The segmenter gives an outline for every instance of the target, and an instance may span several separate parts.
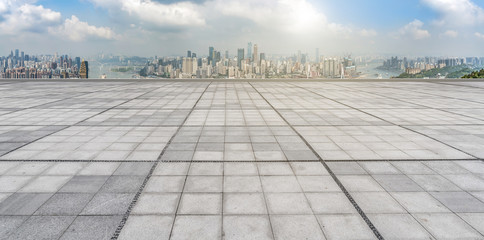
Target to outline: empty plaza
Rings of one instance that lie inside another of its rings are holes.
[[[0,239],[484,239],[484,86],[484,81],[392,81],[372,80],[350,81],[258,80],[179,80],[175,81],[133,80],[9,81],[0,81]]]

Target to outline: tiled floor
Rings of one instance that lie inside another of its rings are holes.
[[[135,81],[3,82],[0,86],[0,239],[378,239],[484,239],[484,86],[484,82],[475,82],[291,81],[254,82],[232,81],[142,81]]]

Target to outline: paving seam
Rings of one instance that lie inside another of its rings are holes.
[[[403,125],[401,125],[395,124],[389,121],[377,116],[366,112],[358,108],[353,107],[346,104],[342,103],[337,100],[332,99],[321,94],[293,84],[294,83],[287,83],[294,86],[322,97],[335,102],[341,104],[358,111],[371,116],[379,119],[385,122],[392,124],[393,126],[397,126],[415,133],[426,137],[442,144],[453,149],[468,155],[478,160],[479,158],[467,152],[457,148],[453,146],[438,140],[427,135],[413,130],[408,128]]]
[[[132,210],[138,201],[146,185],[150,179],[153,173],[160,162],[163,155],[166,151],[173,140],[182,128],[184,124],[181,124],[173,135],[167,143],[158,157],[157,161],[154,162],[150,170],[146,176],[142,184],[136,193],[135,196],[129,206],[116,230],[110,240],[117,240],[129,217]],[[186,122],[200,100],[211,84],[211,82],[207,84],[207,85],[204,91],[200,95],[200,96],[190,111],[185,118],[183,123]]]
[[[341,182],[336,175],[330,168],[325,161],[320,156],[312,147],[300,133],[291,125],[289,123],[282,115],[278,110],[274,108],[270,102],[249,82],[249,83],[255,90],[274,110],[302,140],[313,153],[318,158],[320,163],[322,164],[339,187],[351,203],[356,210],[360,215],[371,230],[376,237],[381,240],[384,239],[383,237],[373,224],[371,221],[354,199]]]

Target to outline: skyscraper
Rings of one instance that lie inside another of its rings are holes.
[[[248,45],[248,49],[247,56],[250,60],[252,57],[252,42],[249,42]]]
[[[253,58],[253,62],[257,64],[255,65],[259,65],[258,54],[258,47],[256,43],[254,46],[252,60]]]
[[[208,57],[209,62],[213,61],[214,53],[214,47],[209,47],[209,59]]]
[[[241,64],[244,58],[244,50],[243,48],[239,48],[238,50],[237,59],[237,65],[240,70],[241,68]]]
[[[187,57],[190,58],[192,57],[192,53],[189,49],[187,52]]]
[[[81,65],[81,61],[80,57],[76,57],[75,60],[75,65],[76,65],[78,70],[79,70]]]
[[[89,71],[88,62],[83,60],[81,64],[80,71],[79,69],[79,74],[81,79],[88,79],[88,73]]]

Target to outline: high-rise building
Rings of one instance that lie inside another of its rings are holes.
[[[229,52],[227,49],[225,52],[225,59],[228,59],[229,57]]]
[[[239,69],[241,69],[243,58],[244,60],[244,50],[243,48],[239,48],[238,50],[237,59],[237,65]]]
[[[259,65],[258,54],[258,47],[256,43],[254,46],[253,52],[253,56],[252,58],[254,63],[256,63],[256,65]]]
[[[88,75],[89,71],[88,61],[84,61],[84,59],[81,63],[81,68],[80,66],[79,74],[81,79],[88,79]]]
[[[192,57],[192,53],[189,49],[187,52],[187,58],[191,58]]]
[[[78,70],[79,70],[81,65],[81,61],[80,57],[76,57],[75,60],[75,65],[76,65]]]
[[[186,74],[190,74],[191,75],[193,71],[193,58],[189,57],[191,58],[186,57],[188,58],[183,58],[182,67],[182,72]]]
[[[261,62],[262,60],[266,60],[265,53],[260,53],[260,58]]]
[[[15,52],[15,58],[18,59],[19,57],[19,49],[16,49]]]
[[[249,42],[248,45],[248,49],[247,56],[250,60],[252,57],[252,42]]]
[[[213,61],[214,51],[214,47],[209,47],[209,59],[208,57],[209,62]]]

